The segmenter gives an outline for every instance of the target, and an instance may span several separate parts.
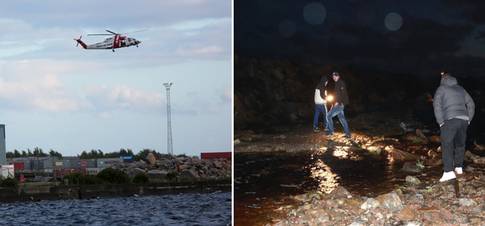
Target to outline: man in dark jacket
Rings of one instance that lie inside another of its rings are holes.
[[[327,129],[328,123],[326,119],[327,114],[326,99],[325,101],[326,93],[326,86],[328,82],[327,76],[322,76],[321,80],[320,81],[317,85],[315,89],[314,98],[315,107],[313,124],[313,128],[314,132],[319,132],[319,130],[318,123],[320,114],[324,114],[322,118],[324,123],[324,128]]]
[[[474,116],[475,105],[472,99],[465,89],[458,85],[457,80],[449,74],[445,72],[442,73],[441,82],[436,92],[433,100],[434,114],[441,131],[441,143],[442,157],[444,168],[444,172],[439,181],[442,182],[457,178],[456,177],[455,173],[459,175],[463,173],[462,169],[464,157],[466,137],[466,132],[467,128]]]
[[[351,138],[349,127],[344,114],[344,106],[348,104],[349,100],[345,83],[340,77],[340,74],[337,72],[333,72],[332,77],[335,82],[335,103],[332,108],[327,114],[328,130],[328,135],[332,135],[334,131],[333,122],[333,117],[338,116],[340,123],[343,127],[345,134],[346,138]]]

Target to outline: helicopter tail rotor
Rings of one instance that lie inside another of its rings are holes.
[[[74,39],[76,42],[76,47],[80,46],[78,45],[80,44],[85,50],[87,47],[87,45],[81,40],[82,36],[82,35],[78,38],[80,39]]]

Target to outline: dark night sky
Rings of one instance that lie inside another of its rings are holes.
[[[311,63],[350,65],[401,74],[430,75],[436,74],[444,68],[460,76],[480,78],[485,77],[485,12],[485,1],[457,0],[400,1],[394,0],[329,0],[315,1],[293,0],[235,0],[235,55],[242,57],[275,58],[287,59]]]

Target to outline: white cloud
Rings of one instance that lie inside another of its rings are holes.
[[[203,57],[216,57],[224,53],[224,49],[222,47],[218,46],[208,46],[204,47],[186,48],[181,48],[176,50],[177,55],[184,57],[192,57],[196,58]]]
[[[112,87],[100,86],[93,86],[86,89],[86,97],[93,105],[97,111],[102,112],[107,112],[117,110],[149,111],[154,109],[158,109],[161,104],[161,94],[156,92],[150,92],[126,86],[127,85],[116,85]]]
[[[77,111],[87,104],[74,96],[67,93],[62,82],[54,75],[43,75],[35,78],[15,80],[6,80],[2,77],[0,77],[0,105],[3,109],[14,110],[24,110],[22,109],[56,112],[73,111]]]

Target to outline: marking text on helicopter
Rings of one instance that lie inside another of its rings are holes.
[[[113,32],[109,30],[105,30],[111,34],[88,34],[88,36],[94,36],[103,35],[103,36],[107,35],[112,36],[104,40],[104,41],[88,45],[81,40],[82,36],[79,37],[79,39],[73,39],[77,42],[76,46],[80,45],[85,49],[112,49],[113,53],[115,50],[113,49],[134,46],[138,47],[138,45],[142,42],[140,41],[135,39],[124,35]]]

